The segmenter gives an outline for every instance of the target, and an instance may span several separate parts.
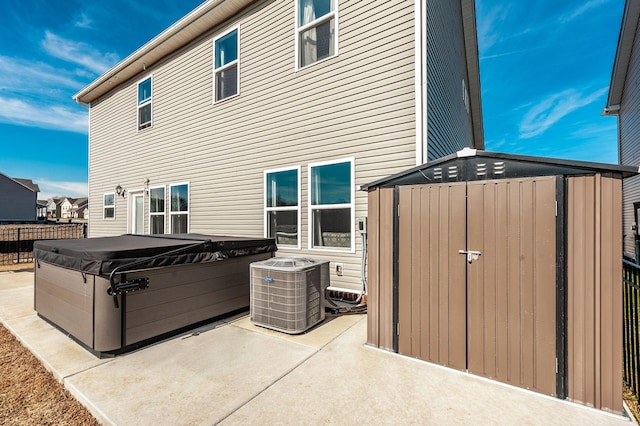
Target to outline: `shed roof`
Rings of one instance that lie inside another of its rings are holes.
[[[549,158],[492,152],[466,148],[455,153],[437,160],[417,166],[397,174],[360,186],[364,190],[370,190],[379,187],[391,187],[399,185],[404,185],[482,180],[555,175],[579,175],[601,173],[619,173],[624,177],[633,176],[640,172],[638,167],[620,165]]]

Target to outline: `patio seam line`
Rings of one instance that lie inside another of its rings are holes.
[[[214,423],[217,425],[221,423],[241,409],[270,388],[272,387],[312,358],[318,354],[339,337],[359,323],[364,318],[361,318],[355,322],[332,339],[296,364],[290,369],[277,378],[267,386],[252,396],[236,408],[231,410],[229,413]],[[298,344],[306,347],[310,347],[308,345]]]

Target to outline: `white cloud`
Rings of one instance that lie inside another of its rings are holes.
[[[82,66],[100,75],[113,66],[118,60],[118,56],[113,53],[103,53],[86,43],[65,39],[54,34],[49,31],[45,31],[45,40],[42,43],[43,48],[52,56],[62,60]]]
[[[608,88],[604,87],[590,94],[585,94],[572,89],[565,90],[559,93],[553,94],[533,106],[524,116],[519,127],[519,137],[525,139],[537,136],[543,133],[560,120],[567,115],[576,110],[592,103],[608,92]]]
[[[478,4],[477,35],[480,51],[485,51],[494,45],[504,35],[500,33],[500,29],[503,28],[503,21],[506,20],[509,11],[508,7],[501,5],[494,5],[488,10],[484,10],[484,2]]]
[[[4,56],[0,56],[0,89],[4,89],[17,92],[27,91],[31,93],[38,92],[51,91],[51,88],[64,88],[76,90],[84,84],[75,79],[68,73],[63,70],[57,69],[47,64]]]
[[[68,131],[80,133],[86,133],[88,130],[88,114],[80,110],[73,110],[59,106],[46,106],[38,105],[21,100],[0,97],[0,121],[7,123],[12,124]]]
[[[89,18],[87,14],[83,13],[82,13],[74,25],[77,27],[82,28],[91,28],[91,24],[93,23],[92,19]]]
[[[610,0],[591,0],[586,2],[576,9],[566,14],[561,16],[559,19],[560,22],[565,23],[571,21],[576,18],[599,6],[610,2]]]
[[[88,186],[86,182],[53,181],[45,179],[34,179],[34,182],[37,183],[41,191],[39,192],[38,197],[40,199],[47,199],[59,196],[80,197],[86,197],[88,193]]]

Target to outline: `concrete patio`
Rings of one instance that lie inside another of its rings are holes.
[[[139,350],[112,358],[99,359],[38,316],[33,309],[33,271],[0,272],[0,321],[29,348],[67,389],[90,410],[101,423],[119,425],[272,424],[524,424],[559,425],[632,425],[629,419],[400,356],[366,347],[366,315],[331,317],[305,334],[293,336],[254,326],[246,314],[224,320]]]

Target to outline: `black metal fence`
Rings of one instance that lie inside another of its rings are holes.
[[[33,261],[33,245],[36,240],[49,239],[86,238],[86,224],[82,223],[72,223],[68,224],[43,224],[21,225],[0,225],[0,266],[5,265],[10,265]]]
[[[636,397],[640,396],[639,367],[640,369],[640,266],[628,260],[623,260],[623,348],[624,381],[628,388],[633,392]]]

